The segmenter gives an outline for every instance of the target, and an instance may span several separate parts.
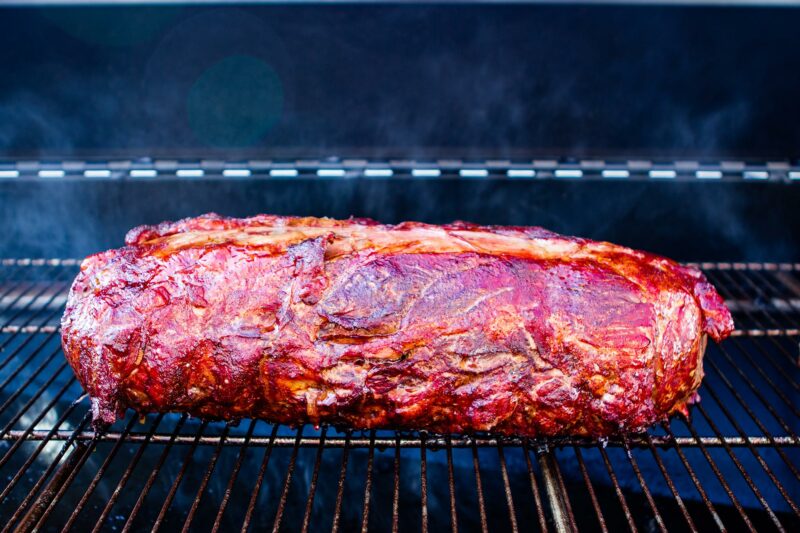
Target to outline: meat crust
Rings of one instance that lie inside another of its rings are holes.
[[[72,287],[62,322],[63,351],[91,400],[95,424],[112,423],[127,407],[142,412],[179,411],[206,418],[260,417],[278,423],[328,423],[355,428],[423,429],[441,433],[491,432],[517,436],[603,435],[640,430],[688,406],[701,382],[706,335],[719,342],[733,331],[732,317],[718,294],[699,271],[663,258],[608,243],[563,236],[535,227],[479,226],[460,222],[442,226],[413,223],[385,226],[369,220],[258,216],[246,219],[223,218],[212,214],[130,231],[125,247],[87,257]]]

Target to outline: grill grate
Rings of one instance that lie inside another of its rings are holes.
[[[800,266],[767,264],[700,264],[731,305],[737,322],[736,335],[720,346],[709,346],[701,403],[692,408],[691,420],[678,417],[651,429],[650,433],[598,441],[589,439],[527,440],[509,438],[448,436],[383,431],[355,432],[309,427],[289,428],[249,419],[236,425],[201,421],[177,414],[129,416],[102,433],[92,432],[87,400],[61,353],[58,325],[69,283],[78,269],[75,261],[5,260],[0,268],[0,512],[7,518],[2,529],[136,530],[140,528],[198,530],[421,530],[662,530],[800,530],[799,348],[800,332]]]

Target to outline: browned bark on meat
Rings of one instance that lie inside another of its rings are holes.
[[[91,398],[96,422],[112,422],[126,407],[142,411],[182,411],[209,418],[261,417],[279,423],[329,423],[358,428],[424,429],[444,433],[492,432],[527,436],[598,435],[642,429],[688,406],[700,383],[707,334],[719,342],[732,331],[732,318],[715,290],[698,271],[663,258],[607,243],[565,237],[534,227],[483,227],[462,223],[440,226],[411,223],[389,226],[367,221],[263,216],[232,220],[210,215],[131,231],[126,247],[87,257],[73,286],[62,323],[65,354]]]

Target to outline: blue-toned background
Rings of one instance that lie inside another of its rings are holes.
[[[54,157],[123,154],[128,156],[270,154],[284,157],[425,156],[485,157],[542,154],[559,156],[665,154],[674,157],[800,157],[800,9],[737,7],[554,5],[254,5],[226,6],[154,6],[7,8],[0,12],[0,154]]]

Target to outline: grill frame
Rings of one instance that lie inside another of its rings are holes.
[[[97,528],[106,524],[121,496],[136,489],[130,483],[149,446],[162,448],[127,514],[122,530],[130,531],[169,460],[178,457],[182,464],[164,494],[164,500],[152,525],[156,530],[177,514],[185,513],[184,528],[197,527],[196,518],[222,455],[237,448],[210,530],[218,531],[233,507],[243,512],[242,529],[252,528],[267,474],[276,470],[272,457],[284,450],[290,454],[274,498],[277,503],[271,528],[278,532],[291,505],[300,454],[309,448],[315,450],[302,516],[301,531],[328,527],[312,523],[325,450],[342,450],[331,527],[335,532],[343,527],[343,510],[353,505],[348,497],[349,467],[357,453],[366,452],[360,519],[362,532],[369,528],[371,515],[381,514],[374,492],[379,479],[377,463],[391,462],[391,530],[399,531],[402,502],[409,498],[400,477],[418,449],[419,529],[427,531],[436,517],[429,515],[430,499],[438,487],[429,476],[431,457],[445,451],[446,497],[451,530],[469,523],[459,507],[464,487],[456,482],[455,454],[471,456],[478,518],[472,522],[485,532],[495,525],[496,510],[487,509],[486,481],[492,473],[504,504],[509,529],[523,529],[525,519],[544,530],[572,531],[588,521],[574,509],[575,482],[566,483],[563,469],[567,452],[571,451],[595,518],[594,525],[601,530],[609,530],[609,500],[599,489],[593,463],[604,468],[620,513],[633,531],[642,526],[629,489],[620,481],[623,465],[639,485],[637,509],[648,509],[652,527],[664,531],[675,520],[664,511],[664,499],[654,494],[652,477],[647,471],[653,463],[672,495],[683,529],[697,531],[697,504],[689,504],[674,465],[667,462],[667,454],[674,452],[699,496],[699,503],[719,529],[739,525],[754,530],[763,520],[777,530],[790,530],[800,517],[796,496],[800,483],[796,457],[800,444],[797,429],[800,413],[790,395],[798,395],[798,314],[800,310],[800,265],[767,263],[698,263],[727,300],[744,303],[733,307],[738,328],[733,337],[707,355],[703,402],[692,408],[692,420],[678,417],[643,435],[627,435],[600,442],[589,438],[518,439],[485,435],[473,437],[385,432],[341,432],[324,427],[317,431],[302,427],[294,432],[250,420],[239,426],[190,421],[186,415],[148,415],[143,430],[134,430],[138,419],[133,415],[100,434],[90,429],[87,399],[79,397],[51,421],[47,418],[64,396],[76,389],[76,379],[59,355],[57,321],[63,307],[63,296],[79,262],[72,259],[4,259],[0,264],[0,361],[0,392],[0,442],[7,448],[0,458],[1,473],[25,445],[35,449],[0,490],[0,505],[26,482],[26,492],[3,529],[31,530],[53,525],[55,509],[77,490],[69,488],[90,469],[89,461],[106,449],[73,511],[58,515],[57,527],[75,528],[98,489],[116,467],[121,450],[133,451],[112,491],[102,502]],[[247,504],[231,502],[248,452],[264,450]],[[185,477],[201,473],[195,497],[187,508],[175,502]],[[742,484],[717,463],[731,463],[762,508],[761,514],[742,502]],[[527,503],[533,502],[534,514],[520,498],[520,469],[508,465],[508,454],[523,455]],[[24,477],[46,449],[56,449],[38,479]],[[730,510],[707,494],[715,477],[730,501]],[[204,466],[192,463],[200,448],[212,453]],[[737,364],[743,360],[753,369],[765,391]],[[785,500],[788,510],[774,510],[775,490]],[[52,395],[23,425],[22,419],[46,395]],[[747,431],[736,415],[748,416],[758,431]],[[172,432],[158,430],[161,422],[174,420]],[[496,468],[480,467],[496,452]],[[32,396],[20,405],[22,393],[38,385]],[[753,398],[764,407],[760,415],[748,404]],[[69,419],[78,419],[73,428],[60,428]],[[752,460],[764,471],[757,477]],[[771,424],[761,418],[764,412],[773,418]],[[708,464],[700,469],[698,453]],[[8,420],[8,408],[17,410]],[[60,385],[57,377],[70,376]]]
[[[325,179],[329,180],[359,178],[372,179],[400,179],[441,178],[451,179],[572,180],[664,181],[747,182],[767,184],[781,183],[788,185],[800,182],[800,161],[787,159],[729,160],[659,160],[643,158],[631,159],[612,158],[608,159],[539,158],[535,159],[484,159],[464,160],[457,158],[421,160],[411,159],[361,159],[330,157],[322,161],[315,159],[280,159],[237,161],[218,160],[122,159],[102,161],[96,160],[28,161],[0,160],[0,178],[9,181],[37,179],[46,181],[75,180],[101,181],[131,180],[135,182],[177,179],[196,181],[219,179]]]

